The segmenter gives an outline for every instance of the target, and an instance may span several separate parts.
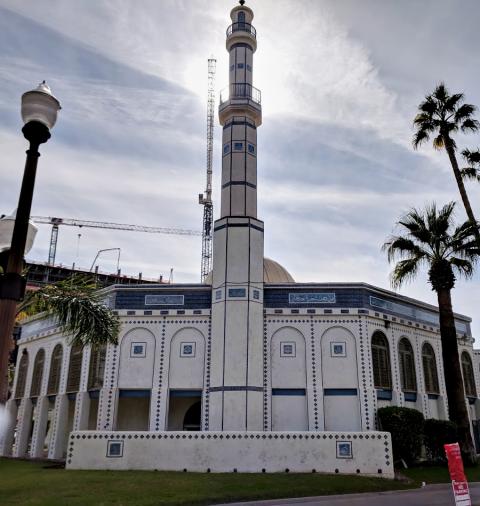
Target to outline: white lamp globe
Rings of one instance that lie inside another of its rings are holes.
[[[26,124],[32,121],[36,121],[41,123],[50,129],[55,125],[58,112],[61,108],[59,101],[54,97],[48,85],[44,81],[35,89],[27,92],[22,95],[21,113],[23,121]]]

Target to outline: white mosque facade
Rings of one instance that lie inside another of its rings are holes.
[[[3,455],[64,459],[70,468],[161,469],[203,471],[318,471],[393,476],[390,435],[376,430],[376,409],[390,405],[413,407],[429,418],[447,419],[448,413],[437,308],[364,283],[297,283],[281,265],[264,257],[263,243],[264,223],[257,218],[257,130],[262,120],[260,92],[252,86],[253,56],[257,44],[251,9],[242,4],[233,8],[226,42],[229,53],[230,97],[220,103],[219,116],[223,129],[221,214],[214,226],[213,272],[208,284],[113,286],[105,290],[105,300],[122,321],[119,344],[96,349],[72,347],[53,321],[34,316],[22,328],[12,399],[7,403],[11,422],[0,448]],[[480,413],[478,360],[474,356],[469,317],[455,315],[467,399],[474,429]]]

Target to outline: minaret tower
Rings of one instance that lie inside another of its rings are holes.
[[[257,219],[257,127],[261,125],[260,91],[252,86],[253,56],[257,46],[256,31],[252,25],[253,11],[244,5],[245,1],[240,0],[240,4],[233,8],[230,14],[232,23],[227,30],[226,48],[229,53],[229,92],[220,96],[219,119],[223,127],[221,217],[215,222],[212,289],[212,353],[209,412],[207,416],[209,430],[263,430],[263,354],[262,350],[263,328],[263,258],[264,254],[263,223]]]

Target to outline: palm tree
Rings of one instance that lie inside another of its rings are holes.
[[[80,276],[73,276],[65,280],[51,285],[47,285],[29,293],[22,304],[18,308],[18,312],[30,315],[43,312],[46,316],[52,316],[61,326],[63,332],[71,336],[69,344],[90,345],[97,345],[109,343],[117,344],[117,338],[120,327],[119,318],[102,302],[102,292],[98,290],[96,283],[90,277]]]
[[[464,179],[471,179],[476,180],[480,183],[480,149],[473,151],[466,149],[461,152],[467,164],[467,167],[465,167],[461,170],[461,174]]]
[[[473,105],[464,103],[464,93],[450,94],[443,82],[437,86],[432,94],[426,96],[424,101],[419,105],[417,114],[414,120],[416,131],[413,138],[413,145],[415,149],[433,136],[433,147],[438,150],[445,149],[448,155],[465,209],[467,215],[472,224],[477,223],[467,195],[456,156],[456,142],[451,136],[459,131],[466,132],[476,132],[480,127],[480,123],[472,117],[477,108]],[[477,227],[475,234],[476,239],[480,244],[480,232]]]
[[[79,276],[75,276],[52,285],[47,285],[36,291],[28,292],[24,300],[17,308],[18,321],[21,321],[22,317],[29,316],[39,313],[44,313],[46,317],[51,316],[60,324],[62,332],[70,336],[70,344],[91,345],[97,345],[109,343],[117,344],[117,339],[120,327],[119,319],[110,309],[103,304],[102,293],[97,290],[97,286],[91,279]],[[7,389],[0,392],[0,398],[5,402],[8,396],[8,384],[1,390]],[[4,366],[6,371],[7,364],[1,364],[0,368]]]
[[[443,364],[445,378],[450,420],[457,423],[461,450],[466,461],[473,463],[477,459],[472,441],[458,350],[456,329],[450,291],[455,287],[456,273],[467,278],[472,276],[475,263],[480,257],[480,249],[475,237],[475,231],[479,229],[476,224],[472,224],[469,220],[455,228],[453,221],[454,201],[439,210],[434,203],[423,210],[412,209],[396,223],[401,227],[400,235],[391,236],[383,246],[383,250],[387,252],[389,263],[395,262],[398,258],[391,275],[392,286],[398,288],[405,282],[416,277],[421,267],[428,268],[428,280],[437,295],[438,301]]]

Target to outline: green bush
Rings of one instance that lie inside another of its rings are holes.
[[[424,443],[428,460],[435,462],[446,461],[446,460],[443,444],[453,443],[458,441],[457,428],[456,424],[450,421],[433,419],[426,419],[424,426]]]
[[[380,428],[384,431],[390,432],[392,437],[393,456],[395,461],[402,459],[408,464],[413,464],[418,458],[421,452],[423,440],[424,418],[422,413],[414,409],[391,406],[380,408],[377,412]]]

